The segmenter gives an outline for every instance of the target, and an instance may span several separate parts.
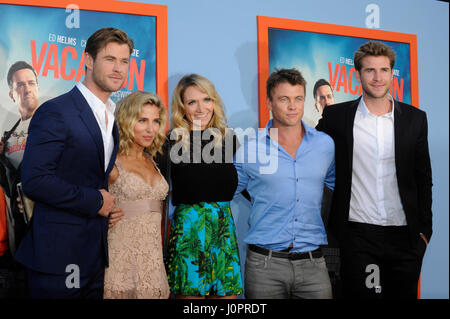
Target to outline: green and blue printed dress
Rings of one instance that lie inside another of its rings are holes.
[[[168,275],[172,292],[178,295],[190,295],[194,296],[214,295],[218,296],[242,294],[242,282],[240,268],[240,262],[234,224],[229,202],[202,202],[192,205],[181,205],[177,206],[172,223],[172,233],[169,248],[169,260]]]
[[[171,171],[173,203],[176,207],[172,219],[168,251],[169,255],[168,264],[168,278],[171,291],[176,295],[201,296],[213,295],[222,296],[242,294],[243,290],[238,245],[235,233],[235,226],[230,207],[230,202],[237,187],[237,174],[233,163],[205,163],[185,163],[171,164]],[[210,141],[202,141],[202,150],[204,145]]]

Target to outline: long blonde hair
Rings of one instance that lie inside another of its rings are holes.
[[[211,130],[211,133],[214,137],[216,143],[221,144],[225,137],[227,125],[227,120],[223,108],[223,103],[213,83],[203,76],[196,74],[190,74],[183,77],[178,83],[174,91],[171,104],[171,127],[173,130],[182,129],[181,131],[189,132],[191,129],[191,124],[187,118],[183,99],[185,91],[188,87],[195,86],[199,88],[201,92],[208,95],[212,100],[214,105],[213,110],[213,114],[211,119],[206,128],[214,128],[217,130]],[[185,140],[190,136],[185,134],[180,134],[184,144],[190,142]]]
[[[167,118],[167,114],[166,109],[162,102],[161,98],[155,94],[141,91],[135,91],[118,102],[115,113],[115,117],[118,127],[120,137],[119,150],[119,154],[129,155],[129,151],[134,141],[134,128],[141,114],[144,105],[153,105],[159,108],[160,127],[151,145],[145,149],[153,158],[158,152],[162,155],[162,147],[166,138],[165,133],[165,129]]]

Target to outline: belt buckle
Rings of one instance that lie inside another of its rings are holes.
[[[290,251],[288,253],[288,259],[291,260],[295,260],[295,256],[297,253]]]

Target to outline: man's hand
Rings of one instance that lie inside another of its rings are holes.
[[[109,223],[109,228],[113,227],[114,226],[121,220],[124,215],[124,213],[121,208],[115,207],[114,207],[110,214]]]
[[[428,245],[428,241],[426,237],[423,233],[420,233],[420,236],[425,243],[427,245]]]
[[[102,189],[98,191],[100,191],[103,197],[103,205],[99,211],[98,214],[102,215],[100,216],[108,217],[109,213],[113,210],[114,204],[114,199],[116,198],[104,189]]]

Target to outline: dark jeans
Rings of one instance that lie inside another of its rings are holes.
[[[26,268],[22,265],[14,261],[9,250],[7,250],[4,255],[0,256],[0,299],[7,298],[20,299],[24,299],[28,298],[28,290],[27,273]]]
[[[375,299],[393,299],[397,298],[408,299],[416,299],[419,276],[426,245],[418,233],[417,240],[412,246],[409,236],[407,226],[380,226],[368,224],[349,222],[348,232],[341,245],[341,254],[342,258],[341,273],[343,284],[344,298]]]

